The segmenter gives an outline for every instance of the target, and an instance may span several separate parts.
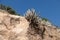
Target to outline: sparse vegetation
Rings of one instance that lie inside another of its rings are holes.
[[[42,18],[42,21],[48,21],[48,19],[46,18]]]
[[[13,10],[10,6],[6,6],[2,4],[0,4],[0,9],[4,10],[11,14],[15,15],[19,15],[20,17],[20,14],[17,14],[15,10]]]

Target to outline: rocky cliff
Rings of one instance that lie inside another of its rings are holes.
[[[28,15],[24,16],[22,16],[12,15],[7,12],[0,10],[0,40],[60,40],[60,29],[59,29],[48,21],[43,21],[38,17],[34,14],[33,16],[32,13],[34,13],[34,11],[27,11]]]

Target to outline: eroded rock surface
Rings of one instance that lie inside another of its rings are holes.
[[[28,26],[29,28],[29,23],[27,21],[24,17],[20,16],[11,15],[6,13],[6,14],[2,12],[0,12],[0,40],[27,40],[26,34],[27,30]]]
[[[52,25],[50,22],[47,21],[47,22],[40,20],[40,24],[39,25],[37,20],[35,24],[34,23],[35,21],[33,20],[31,21],[31,19],[26,19],[25,17],[21,16],[12,15],[7,13],[7,12],[0,12],[0,40],[60,40],[60,29],[56,28],[56,26]],[[30,21],[29,20],[30,20]],[[30,21],[31,21],[31,22]],[[34,21],[34,22],[33,21]],[[33,24],[32,24],[33,23]]]

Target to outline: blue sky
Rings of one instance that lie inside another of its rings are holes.
[[[19,14],[24,15],[27,10],[33,8],[35,9],[38,14],[39,14],[40,11],[40,15],[43,17],[47,18],[48,19],[54,24],[58,26],[60,26],[60,0],[0,0],[0,3],[5,5],[10,6],[18,12],[16,13],[21,13]]]

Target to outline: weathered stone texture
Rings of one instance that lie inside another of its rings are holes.
[[[40,27],[39,27],[35,29],[29,25],[29,23],[25,17],[21,16],[11,15],[6,12],[0,12],[0,40],[60,40],[60,29],[56,28],[55,26],[48,22],[41,21],[40,23]]]

